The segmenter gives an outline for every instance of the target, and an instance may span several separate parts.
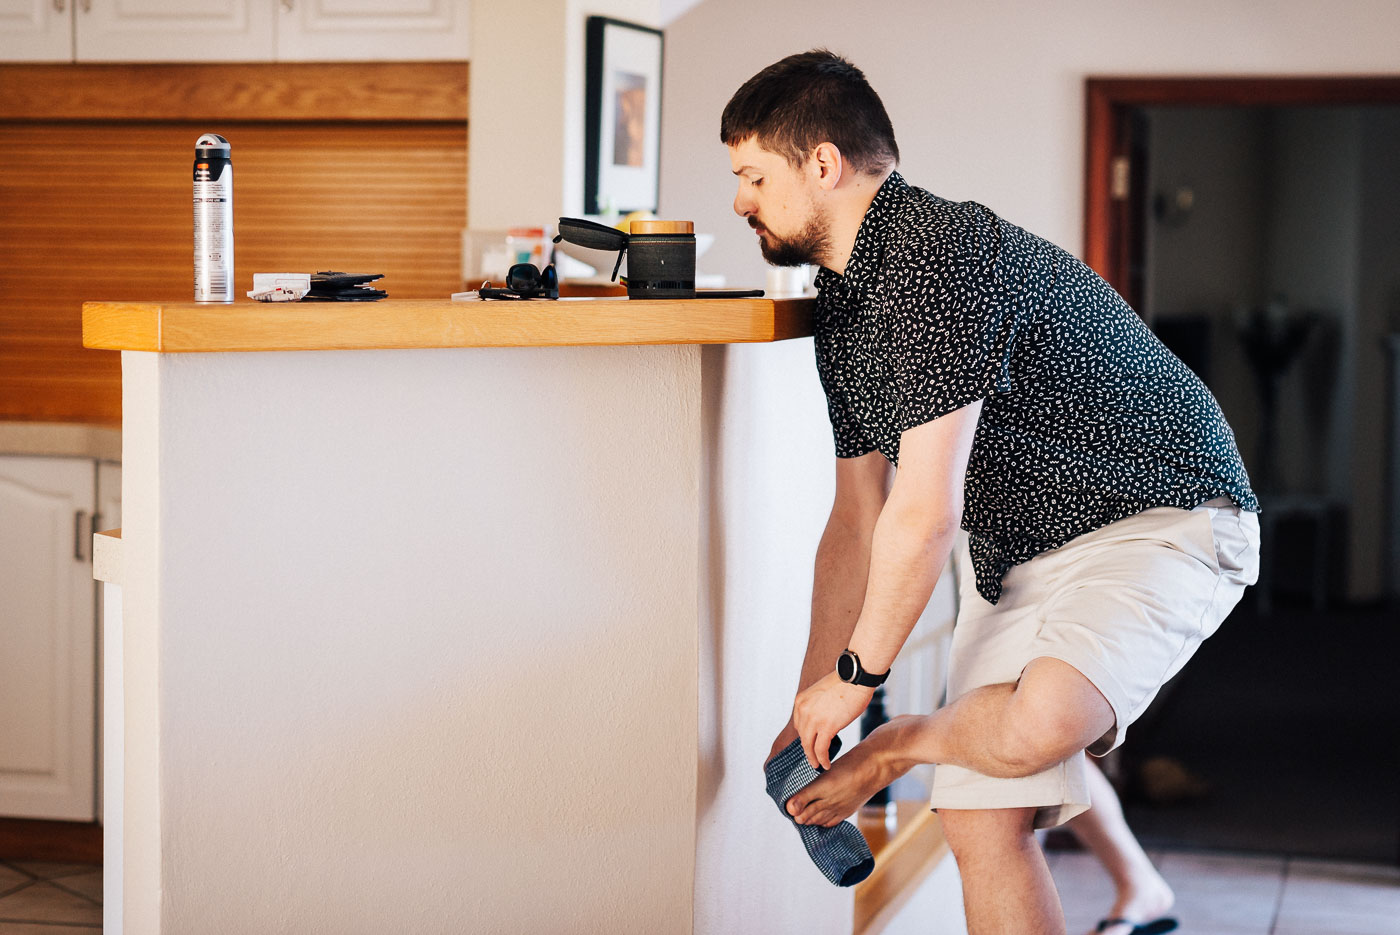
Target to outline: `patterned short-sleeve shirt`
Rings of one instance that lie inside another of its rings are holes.
[[[967,530],[979,594],[996,604],[1007,569],[1109,523],[1159,505],[1188,509],[1225,495],[1247,511],[1259,511],[1231,431],[1212,395],[1200,380],[1154,336],[1139,317],[1105,281],[1068,252],[1008,222],[976,202],[954,203],[907,184],[896,171],[883,184],[865,215],[844,273],[819,271],[815,348],[818,373],[827,398],[837,457],[854,457],[876,450],[897,467],[901,433],[979,400],[984,401],[965,476],[962,527]]]

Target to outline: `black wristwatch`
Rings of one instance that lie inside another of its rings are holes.
[[[840,679],[845,682],[865,687],[877,687],[883,684],[889,676],[890,670],[878,675],[867,672],[862,668],[859,658],[855,653],[847,648],[838,659],[836,670]]]

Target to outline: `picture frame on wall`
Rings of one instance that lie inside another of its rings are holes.
[[[594,15],[586,20],[586,68],[584,213],[597,215],[613,209],[621,213],[659,209],[659,161],[663,49],[664,42],[662,30]]]

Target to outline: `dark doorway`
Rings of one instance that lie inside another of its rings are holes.
[[[1263,569],[1260,583],[1169,689],[1125,749],[1125,798],[1130,820],[1144,841],[1161,845],[1268,851],[1367,860],[1400,861],[1400,695],[1390,671],[1400,654],[1400,460],[1396,447],[1400,286],[1400,78],[1330,79],[1098,79],[1089,81],[1086,258],[1210,386],[1232,424],[1263,508]],[[1164,793],[1157,780],[1164,763],[1179,771]]]

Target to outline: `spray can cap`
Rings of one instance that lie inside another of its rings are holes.
[[[196,155],[201,158],[229,158],[231,153],[231,146],[227,139],[217,134],[207,133],[200,136],[196,143]]]

